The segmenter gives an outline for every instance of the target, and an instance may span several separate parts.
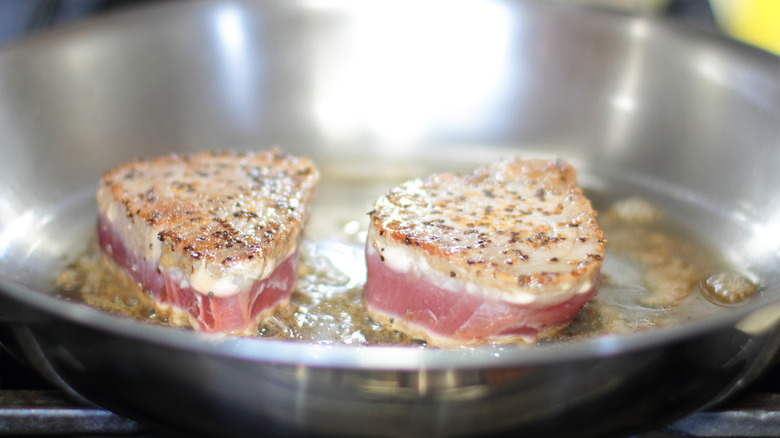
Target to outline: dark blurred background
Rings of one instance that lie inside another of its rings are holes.
[[[122,9],[141,6],[152,3],[177,0],[0,0],[0,46],[23,37],[90,16],[111,13]],[[695,26],[717,31],[708,0],[677,0],[653,2],[652,10],[642,6],[643,2],[635,0],[590,1],[586,0],[572,0],[572,3],[593,4],[599,7],[607,7],[635,13],[650,13],[673,18]]]
[[[146,4],[162,2],[164,0],[0,0],[0,45],[6,44],[22,37],[90,16],[108,13],[130,7],[137,7]]]

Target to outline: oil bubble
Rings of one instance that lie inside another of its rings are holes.
[[[708,277],[700,283],[702,294],[709,300],[717,304],[725,304],[729,305],[739,303],[757,294],[759,289],[754,283],[744,276],[733,272],[719,272]]]

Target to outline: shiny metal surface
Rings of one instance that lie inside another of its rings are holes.
[[[738,390],[771,360],[777,347],[780,292],[780,172],[780,59],[766,53],[668,23],[536,2],[471,0],[462,2],[426,1],[281,0],[256,2],[189,2],[149,8],[86,23],[0,50],[0,257],[2,343],[61,386],[107,408],[139,420],[190,432],[219,436],[282,435],[396,436],[513,433],[535,436],[601,436],[633,433],[663,424]],[[516,150],[562,155],[579,165],[588,185],[608,187],[613,192],[643,194],[717,244],[738,265],[755,274],[766,290],[760,300],[717,316],[659,330],[498,354],[490,349],[443,351],[378,347],[322,346],[243,339],[217,340],[122,319],[46,295],[53,276],[70,254],[92,234],[93,191],[103,170],[125,160],[167,152],[223,148],[264,148],[276,144],[291,152],[311,155],[322,164],[380,163],[379,169],[424,162],[443,169],[472,164]]]

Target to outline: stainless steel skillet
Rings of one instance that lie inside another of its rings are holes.
[[[780,202],[775,194],[780,185],[780,62],[776,57],[717,37],[667,23],[541,3],[516,1],[406,2],[307,0],[170,4],[88,22],[6,48],[0,54],[0,146],[2,150],[0,222],[0,309],[3,344],[66,389],[125,415],[181,431],[219,436],[280,435],[399,436],[515,433],[531,436],[610,436],[655,427],[729,395],[761,372],[776,353],[780,283]],[[653,330],[522,350],[433,350],[207,338],[191,333],[120,318],[48,295],[54,275],[85,244],[94,224],[92,194],[102,170],[133,157],[216,148],[264,148],[276,144],[291,152],[311,155],[326,169],[361,169],[379,182],[430,170],[462,169],[507,153],[540,153],[564,156],[578,165],[586,185],[620,195],[641,194],[696,231],[764,285],[761,298],[715,315]]]

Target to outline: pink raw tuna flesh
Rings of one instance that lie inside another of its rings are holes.
[[[366,248],[368,276],[364,294],[365,307],[373,318],[391,327],[425,339],[432,345],[449,346],[521,341],[531,343],[570,324],[575,315],[596,292],[604,249],[603,234],[595,220],[596,214],[578,186],[574,169],[558,160],[523,160],[515,158],[481,168],[466,176],[450,174],[436,175],[407,182],[376,201],[372,212]]]
[[[98,194],[98,237],[104,257],[112,269],[127,276],[152,298],[159,309],[170,313],[171,322],[207,332],[249,334],[275,306],[287,304],[297,276],[297,248],[308,213],[307,209],[318,178],[317,171],[308,159],[288,156],[277,150],[259,153],[206,152],[194,155],[173,155],[125,164],[105,173]]]

